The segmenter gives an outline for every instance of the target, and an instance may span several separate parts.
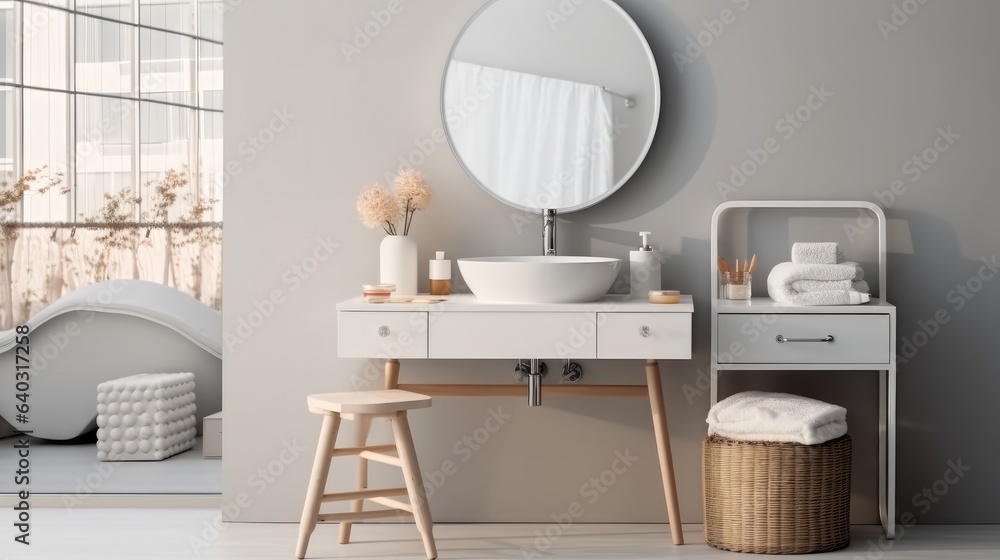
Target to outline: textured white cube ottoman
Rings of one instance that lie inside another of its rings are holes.
[[[134,375],[101,383],[97,388],[98,459],[102,461],[125,461],[162,460],[193,447],[197,435],[194,373],[158,373]]]

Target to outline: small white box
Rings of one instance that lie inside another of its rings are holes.
[[[203,426],[203,458],[221,459],[222,455],[222,431],[223,413],[221,411],[214,414],[204,417]]]
[[[102,383],[97,388],[98,459],[102,461],[127,461],[162,460],[193,447],[196,434],[195,382],[193,373],[159,373],[134,375]]]

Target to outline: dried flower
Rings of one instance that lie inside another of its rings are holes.
[[[433,192],[420,173],[413,169],[404,169],[398,173],[394,180],[394,187],[396,196],[404,208],[404,235],[407,235],[414,213],[419,210],[427,209],[432,198]]]
[[[398,173],[394,180],[394,186],[396,195],[404,206],[408,206],[411,211],[423,210],[427,208],[432,198],[432,190],[418,171],[411,169],[406,169]]]
[[[360,219],[365,226],[371,228],[382,227],[389,235],[396,235],[395,223],[402,217],[403,213],[397,198],[379,184],[375,183],[363,188],[358,198],[357,207]]]

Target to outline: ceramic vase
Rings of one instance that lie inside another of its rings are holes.
[[[380,283],[392,283],[396,285],[396,294],[403,295],[413,295],[417,293],[417,274],[418,252],[416,240],[410,236],[390,235],[384,238],[380,246]]]

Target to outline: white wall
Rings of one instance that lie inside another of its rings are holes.
[[[658,135],[646,163],[623,189],[593,209],[565,216],[559,228],[561,253],[626,257],[639,229],[650,229],[670,257],[662,282],[696,297],[694,359],[668,364],[665,388],[684,521],[701,520],[700,451],[709,396],[683,391],[698,386],[708,365],[709,226],[711,213],[723,199],[716,185],[770,136],[782,148],[730,198],[873,199],[899,178],[907,191],[888,202],[887,213],[898,227],[890,238],[889,299],[899,306],[899,334],[908,340],[942,308],[949,318],[899,372],[899,506],[922,522],[998,522],[997,450],[983,437],[984,417],[1000,390],[989,336],[997,331],[1000,281],[972,281],[998,249],[1000,114],[997,109],[1000,3],[983,0],[897,0],[897,7],[921,7],[885,39],[877,24],[894,13],[889,0],[620,0],[646,33],[659,63],[665,102]],[[335,357],[335,304],[377,277],[379,232],[362,229],[355,215],[355,198],[362,185],[383,177],[423,144],[431,153],[415,162],[436,189],[436,200],[411,228],[420,243],[421,278],[434,249],[453,257],[537,253],[540,224],[519,228],[520,218],[467,179],[439,134],[439,83],[451,42],[481,1],[402,0],[400,13],[348,64],[339,47],[389,4],[388,0],[293,1],[243,3],[226,15],[226,133],[225,328],[233,345],[225,354],[225,503],[238,504],[230,518],[242,521],[296,521],[320,421],[305,410],[306,394],[352,389],[351,379],[364,379],[366,363]],[[421,465],[429,474],[451,459],[459,468],[430,498],[436,521],[544,521],[580,500],[588,521],[665,521],[647,407],[634,401],[548,399],[544,408],[528,409],[522,399],[438,399],[412,421]],[[855,442],[853,520],[876,521],[875,375],[831,373],[806,376],[750,374],[725,382],[723,392],[751,386],[800,392],[846,405]],[[511,362],[404,363],[404,380],[511,381]],[[680,72],[671,57],[726,8],[736,19]],[[640,459],[591,505],[580,489],[626,449]],[[586,362],[589,382],[641,382],[641,367],[631,362]],[[781,134],[779,120],[806,102],[814,85],[834,93],[789,139]],[[932,145],[940,127],[961,135],[916,181],[906,162]],[[911,501],[957,461],[973,469],[926,508]],[[463,440],[500,409],[511,418],[476,451],[468,455]],[[353,465],[336,464],[333,486],[347,487],[353,479]],[[977,288],[971,300],[955,291],[958,284]]]

